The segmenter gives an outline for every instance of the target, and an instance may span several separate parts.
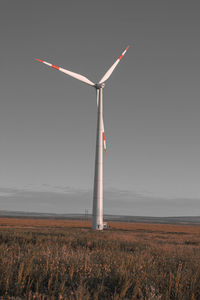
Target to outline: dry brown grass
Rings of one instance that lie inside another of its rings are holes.
[[[32,218],[34,219],[28,218],[0,218],[0,228],[1,226],[10,227],[15,227],[19,228],[23,227],[30,228],[45,228],[49,227],[60,228],[74,228],[81,227],[90,228],[91,226],[91,222],[83,220],[72,220],[52,219],[42,219]]]
[[[185,233],[200,234],[200,226],[194,225],[184,225],[164,224],[157,224],[141,223],[121,222],[109,222],[109,225],[114,228],[116,229],[133,230],[143,230],[149,232],[173,233]]]
[[[110,229],[103,232],[94,232],[90,230],[91,223],[87,221],[71,221],[65,220],[0,218],[0,296],[4,299],[96,299],[118,299],[187,300],[200,300],[200,226],[153,224],[110,222]]]
[[[10,227],[12,226],[20,228],[21,227],[33,228],[42,227],[47,228],[45,227],[66,228],[91,228],[91,222],[84,220],[71,220],[55,219],[23,218],[8,218],[0,218],[0,227],[3,226]],[[156,224],[142,223],[122,222],[118,222],[110,221],[108,224],[109,228],[121,230],[134,231],[156,232],[167,233],[183,233],[200,234],[200,226],[196,225],[185,225],[163,224]]]

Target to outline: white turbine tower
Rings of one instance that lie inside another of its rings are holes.
[[[68,75],[77,79],[95,88],[97,97],[97,128],[96,147],[95,168],[94,181],[93,202],[93,206],[92,229],[95,230],[103,230],[103,145],[106,156],[106,145],[104,129],[103,114],[103,88],[105,87],[105,83],[112,73],[120,61],[127,51],[129,47],[129,45],[116,61],[109,69],[98,83],[96,84],[91,81],[84,76],[56,66],[43,60],[37,59],[36,60],[45,64]]]

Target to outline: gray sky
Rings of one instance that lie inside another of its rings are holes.
[[[70,212],[82,212],[86,208],[91,209],[94,168],[96,129],[96,107],[95,90],[61,73],[35,61],[34,57],[39,58],[86,76],[91,80],[97,82],[127,46],[131,45],[129,50],[112,75],[104,90],[104,120],[108,154],[104,161],[104,210],[108,213],[140,215],[200,215],[200,162],[199,158],[200,148],[200,84],[200,20],[199,16],[200,4],[199,0],[138,0],[64,1],[45,0],[41,1],[13,0],[2,0],[0,6],[0,39],[1,43],[0,96],[0,209],[33,211]]]

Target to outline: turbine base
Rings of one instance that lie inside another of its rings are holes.
[[[104,229],[104,225],[102,224],[93,224],[92,227],[93,230],[97,230],[100,231]]]

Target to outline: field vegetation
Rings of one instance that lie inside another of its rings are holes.
[[[200,226],[127,223],[109,223],[110,228],[102,232],[94,232],[90,230],[90,221],[49,220],[29,219],[0,218],[0,299],[65,299],[69,300],[102,299],[116,300],[120,299],[185,300],[200,300]]]

